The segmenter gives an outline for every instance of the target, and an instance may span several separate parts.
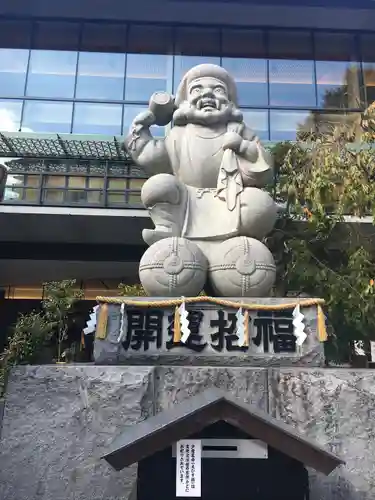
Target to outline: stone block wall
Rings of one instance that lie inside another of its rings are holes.
[[[231,393],[284,421],[343,458],[347,463],[330,476],[326,477],[311,470],[311,500],[373,500],[375,496],[375,458],[374,445],[375,423],[375,373],[370,370],[295,368],[197,367],[98,366],[61,365],[19,367],[13,370],[8,387],[0,447],[0,500],[117,500],[128,499],[134,484],[135,466],[117,473],[99,457],[116,435],[137,422],[210,387],[215,386]]]

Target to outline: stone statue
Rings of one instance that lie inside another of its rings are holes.
[[[149,109],[134,118],[125,146],[135,162],[151,175],[144,185],[141,196],[155,226],[154,230],[145,229],[142,236],[149,247],[145,256],[151,270],[153,247],[171,249],[172,260],[178,255],[171,248],[180,248],[182,242],[172,244],[172,239],[181,238],[190,242],[190,252],[194,243],[200,248],[196,253],[206,260],[208,279],[212,271],[228,264],[219,247],[224,242],[233,239],[233,248],[243,247],[241,271],[233,271],[238,274],[237,280],[255,270],[254,261],[268,274],[267,284],[262,287],[249,281],[248,291],[240,291],[244,295],[266,295],[274,282],[275,266],[267,248],[254,239],[261,240],[273,229],[277,214],[277,208],[271,197],[261,189],[272,179],[273,169],[272,159],[252,130],[245,125],[241,111],[237,107],[236,85],[233,79],[224,68],[210,64],[204,64],[195,67],[186,73],[178,88],[175,100],[166,93],[156,93],[151,97]],[[153,139],[150,130],[151,125],[164,125],[172,121],[173,125],[165,139]],[[159,295],[179,295],[178,291],[161,287]],[[225,296],[229,291],[228,287],[219,285],[214,292]],[[147,291],[147,277],[142,281]],[[152,293],[156,293],[158,288],[152,287]]]

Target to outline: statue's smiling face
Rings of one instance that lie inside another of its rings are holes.
[[[211,77],[203,77],[195,80],[188,86],[188,102],[198,110],[204,113],[213,113],[222,110],[227,107],[229,103],[227,86],[223,82]]]
[[[173,116],[174,125],[196,124],[209,127],[225,126],[229,121],[242,122],[242,114],[231,101],[228,88],[225,82],[214,76],[204,76],[192,80],[187,86],[186,99],[180,103]]]

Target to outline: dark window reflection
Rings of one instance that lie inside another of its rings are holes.
[[[223,58],[222,63],[223,67],[234,77],[237,85],[238,100],[240,105],[268,105],[267,74],[267,63],[265,59]]]
[[[220,31],[217,29],[190,27],[179,27],[176,34],[175,49],[175,54],[186,55],[209,56],[215,56],[219,57],[221,55],[220,40]]]
[[[367,34],[365,35],[361,35],[360,39],[361,53],[362,57],[362,61],[367,62],[375,62],[375,34]]]
[[[313,59],[312,37],[310,31],[295,31],[273,30],[268,33],[269,57],[272,59],[286,59],[309,60]]]
[[[365,88],[366,98],[366,105],[368,106],[375,102],[375,63],[371,64],[372,63],[363,63],[363,75]]]
[[[220,65],[220,34],[218,29],[209,29],[193,27],[179,27],[176,34],[174,68],[173,83],[173,91],[175,92],[182,78],[187,71],[196,65],[208,63]]]
[[[367,106],[371,105],[375,100],[375,35],[361,35],[361,48],[362,58],[363,76],[365,88],[365,101]]]
[[[74,91],[77,57],[77,52],[42,50],[31,50],[29,72],[26,96],[43,97],[66,98],[73,97]]]
[[[127,52],[131,53],[148,54],[173,54],[173,47],[172,28],[167,26],[143,25],[130,25],[129,30],[127,48]]]
[[[30,131],[34,132],[67,133],[71,132],[72,109],[73,105],[69,102],[65,102],[31,101],[26,101],[24,105],[24,110],[22,126],[22,131],[25,132]]]
[[[359,56],[357,52],[356,42],[354,35],[343,33],[328,33],[318,32],[314,34],[315,46],[315,55],[317,60],[336,61],[345,61],[343,62],[359,61]]]
[[[313,118],[308,111],[289,111],[279,110],[281,111],[271,110],[270,113],[270,137],[271,141],[297,140],[297,134],[303,132],[308,132],[314,129],[314,123]]]
[[[260,140],[265,141],[269,140],[268,112],[267,110],[257,110],[241,110],[243,114],[245,124],[252,130],[254,131]]]
[[[15,96],[23,96],[25,91],[25,83],[29,54],[29,50],[19,49],[0,49],[0,97]]]
[[[362,100],[362,93],[360,83],[360,67],[358,63],[359,57],[354,36],[349,34],[341,33],[315,33],[315,40],[316,71],[317,81],[318,105],[322,107],[331,108],[357,108],[361,106]]]
[[[280,106],[299,106],[314,107],[316,104],[316,100],[314,76],[314,66],[313,61],[289,60],[269,60],[269,67],[270,95],[270,104]]]
[[[79,39],[80,23],[70,22],[55,22],[51,21],[45,22],[36,22],[35,25],[33,35],[33,48],[37,49],[60,50],[77,51],[79,47]]]
[[[19,101],[6,99],[7,100],[0,100],[0,131],[18,132],[20,127],[21,114],[22,110],[22,106],[23,102]]]
[[[123,100],[125,67],[125,54],[84,52],[79,54],[78,73],[77,78],[76,97],[81,98],[88,98],[111,100]]]
[[[126,71],[125,99],[132,101],[148,101],[151,95],[156,91],[168,91],[168,84],[171,80],[172,70],[172,56],[157,54],[127,54]]]
[[[30,21],[16,20],[10,20],[0,19],[0,48],[22,48],[29,49],[31,41],[31,29],[32,25]]]
[[[81,51],[102,52],[112,53],[115,52],[126,52],[126,25],[108,24],[110,25],[95,23],[85,23],[83,27],[81,46]]]
[[[83,134],[121,135],[122,110],[122,105],[112,104],[76,103],[74,108],[73,133]]]
[[[226,29],[222,29],[222,38],[221,42],[222,48],[222,56],[224,57],[255,58],[263,59],[267,57],[265,46],[265,34],[263,30]]]

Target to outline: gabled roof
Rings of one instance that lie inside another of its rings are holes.
[[[286,425],[253,407],[217,389],[210,389],[188,399],[168,410],[160,413],[141,422],[122,433],[113,443],[110,451],[102,457],[116,470],[120,470],[170,446],[174,443],[190,436],[219,421],[225,421],[256,439],[261,440],[273,448],[327,475],[344,462],[339,458],[303,436],[296,433],[291,427]]]

